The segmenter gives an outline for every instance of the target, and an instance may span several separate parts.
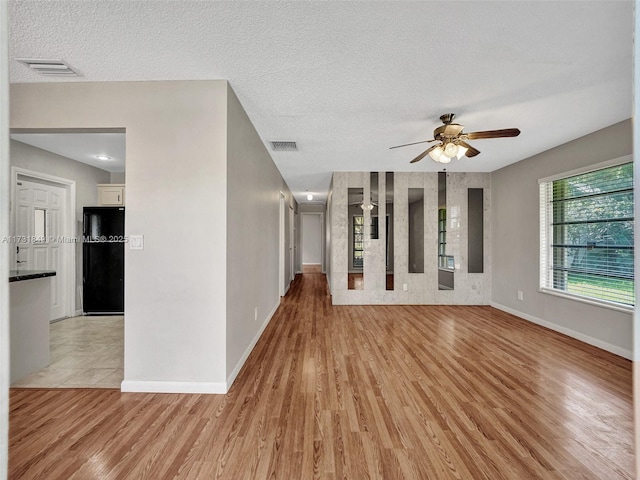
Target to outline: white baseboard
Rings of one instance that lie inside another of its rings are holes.
[[[273,316],[279,307],[279,302],[269,314],[265,320],[254,338],[247,348],[242,356],[237,363],[235,367],[228,377],[226,383],[228,388],[230,388],[250,354],[259,340],[262,334],[271,320]]]
[[[549,329],[563,334],[614,354],[630,360],[633,360],[633,352],[631,351],[576,331],[539,318],[519,311],[492,301],[490,304],[493,307]]]
[[[201,394],[226,394],[269,323],[279,306],[279,302],[264,321],[258,332],[229,376],[226,382],[194,382],[162,381],[124,380],[121,384],[121,392],[127,392],[150,393],[178,393]]]
[[[83,314],[83,313],[82,309],[78,309],[76,310],[75,311],[75,315],[73,316],[82,316]]]
[[[147,381],[125,380],[121,384],[121,392],[128,392],[151,393],[178,393],[201,394],[226,394],[228,389],[224,383],[206,382],[185,382],[163,381]]]

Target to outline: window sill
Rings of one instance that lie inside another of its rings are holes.
[[[557,290],[542,288],[537,289],[541,293],[547,294],[563,298],[609,309],[625,313],[632,314],[634,313],[634,306],[629,306],[603,300],[599,300],[586,297]]]

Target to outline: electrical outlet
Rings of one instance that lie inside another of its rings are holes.
[[[523,291],[519,290],[518,290],[517,294],[518,300],[523,301],[524,297],[523,295]]]
[[[258,319],[258,307],[256,306],[254,310],[254,321],[257,321]]]
[[[407,291],[408,290],[408,286],[405,282],[405,284],[403,284],[403,291]]]

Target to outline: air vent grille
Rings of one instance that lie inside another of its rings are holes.
[[[16,61],[23,64],[33,71],[41,75],[46,76],[76,77],[81,76],[78,71],[62,60],[56,59],[36,59],[16,58]]]
[[[270,141],[271,146],[273,151],[296,151],[298,150],[296,142],[292,141]]]

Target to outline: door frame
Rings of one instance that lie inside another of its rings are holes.
[[[285,199],[285,195],[281,190],[279,193],[279,279],[278,283],[279,287],[279,294],[281,298],[286,294],[285,277],[285,264],[286,258],[285,251],[286,247],[285,242],[286,237],[285,232],[285,210],[286,204]]]
[[[66,316],[76,316],[80,314],[76,310],[76,252],[74,248],[78,242],[77,234],[75,230],[76,194],[76,181],[18,167],[12,166],[11,171],[10,200],[10,232],[15,232],[15,223],[16,217],[15,204],[16,186],[19,176],[27,177],[35,182],[42,181],[48,182],[66,190],[66,208],[62,231],[62,235],[69,241],[62,244],[63,259],[62,264],[66,274],[66,282],[64,286],[67,296]],[[15,249],[10,249],[12,261],[15,255]]]
[[[296,218],[297,214],[292,206],[289,206],[289,284],[294,281],[295,277],[295,244]]]

